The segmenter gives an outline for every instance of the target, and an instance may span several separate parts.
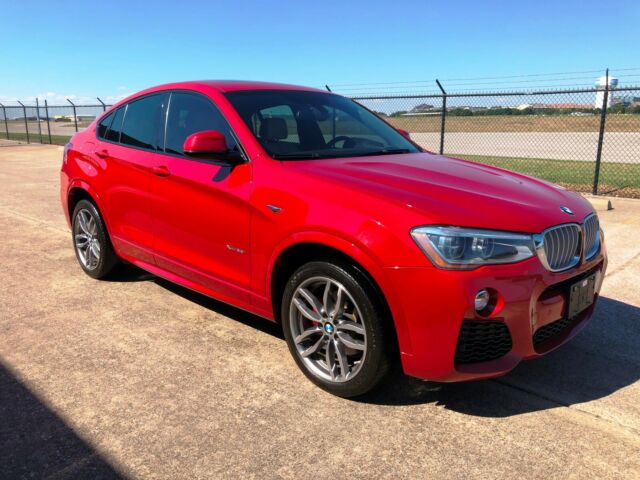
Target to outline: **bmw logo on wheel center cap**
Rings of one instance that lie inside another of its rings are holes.
[[[324,326],[324,328],[325,332],[330,334],[333,333],[334,329],[334,327],[332,324],[328,323],[327,322]]]

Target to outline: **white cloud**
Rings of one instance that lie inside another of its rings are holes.
[[[103,98],[101,97],[106,103],[113,103],[117,102],[130,95],[132,94],[130,93],[124,93],[122,94],[114,95],[110,95]]]

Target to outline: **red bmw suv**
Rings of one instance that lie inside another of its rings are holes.
[[[438,381],[455,381],[493,377],[509,372],[523,359],[534,358],[552,350],[576,334],[592,314],[608,261],[597,216],[587,201],[559,186],[498,168],[430,153],[356,102],[330,92],[280,84],[228,81],[200,81],[161,85],[133,95],[107,111],[66,145],[61,174],[61,201],[72,232],[75,253],[82,269],[93,278],[103,278],[122,260],[184,286],[280,323],[293,358],[308,378],[327,391],[346,397],[361,395],[378,384],[397,357],[407,375]]]

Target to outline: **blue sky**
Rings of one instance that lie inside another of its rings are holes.
[[[640,84],[640,2],[620,0],[610,7],[604,1],[395,1],[351,0],[293,1],[123,1],[30,1],[3,2],[0,35],[0,100],[49,95],[49,99],[92,97],[115,98],[158,83],[188,79],[221,78],[255,79],[310,85],[339,85],[336,90],[367,89],[343,84],[448,79],[449,85],[466,82],[452,79],[526,74],[587,71],[597,69],[639,67],[628,80]],[[589,73],[566,75],[568,83],[592,83]]]

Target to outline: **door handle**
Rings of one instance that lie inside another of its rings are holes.
[[[159,165],[161,166],[156,166],[152,167],[152,173],[157,176],[164,177],[166,177],[171,175],[171,173],[167,166],[163,165]]]
[[[108,150],[106,149],[102,149],[95,151],[95,155],[103,159],[108,157],[109,155]]]

